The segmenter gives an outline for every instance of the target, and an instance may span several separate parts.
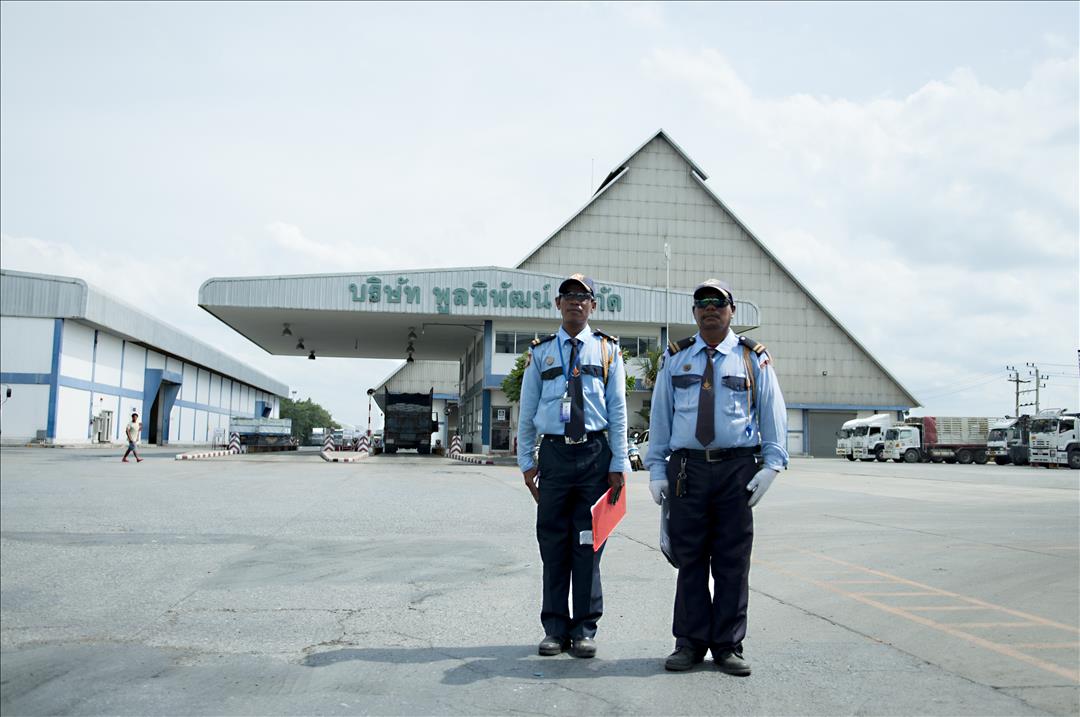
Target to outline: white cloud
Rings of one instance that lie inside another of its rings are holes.
[[[996,89],[962,67],[902,98],[876,98],[862,102],[801,94],[772,98],[757,96],[719,51],[708,49],[697,52],[656,50],[646,60],[648,70],[682,84],[699,97],[740,172],[740,212],[792,270],[909,387],[933,386],[931,410],[950,405],[990,413],[1009,403],[1003,386],[980,384],[949,395],[946,387],[971,385],[969,378],[999,368],[1028,360],[1068,362],[1078,346],[1078,303],[1077,57],[1039,63],[1019,90]],[[1061,384],[1063,405],[1076,405],[1075,385]]]

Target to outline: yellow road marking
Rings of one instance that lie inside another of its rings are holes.
[[[1023,643],[1012,645],[1015,647],[1029,649],[1046,649],[1050,650],[1061,649],[1074,649],[1080,647],[1080,642],[1062,642],[1060,643]]]
[[[988,609],[980,606],[967,606],[911,606],[904,609],[912,611],[973,611],[986,610]]]
[[[923,591],[893,592],[884,591],[875,592],[864,592],[855,593],[864,596],[940,596],[939,592]]]
[[[1042,627],[1041,623],[1030,621],[1024,621],[1018,622],[1015,621],[1011,622],[978,622],[956,623],[941,623],[953,627],[978,628],[1011,627]]]
[[[775,566],[767,561],[759,561],[775,570],[809,582],[831,592],[841,595],[891,614],[930,628],[1062,677],[1080,683],[1080,673],[1066,669],[1058,665],[1024,653],[1012,647],[964,632],[950,625],[936,621],[901,608],[895,607],[850,591],[844,590],[828,583]],[[869,573],[892,578],[899,582],[934,589],[928,586],[867,568],[863,568],[837,559],[819,555],[808,551],[800,551],[811,556],[858,568]],[[1060,627],[1068,630],[1077,631],[1074,627],[1039,618],[1041,624]],[[974,602],[983,603],[973,598],[968,598],[944,590],[938,593]],[[1024,613],[982,603],[987,606],[1028,618]]]
[[[1045,625],[1080,634],[1080,628],[990,603],[976,598],[969,597],[903,578],[884,572],[861,566],[831,557],[800,549],[799,552],[823,560],[892,580],[899,583],[927,590],[932,590],[937,594],[950,597],[983,607],[1001,611],[1011,615]]]

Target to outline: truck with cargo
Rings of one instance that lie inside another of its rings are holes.
[[[886,429],[897,421],[893,414],[875,414],[858,422],[854,428],[851,439],[851,446],[854,459],[866,461],[871,460],[884,461],[885,435]]]
[[[351,426],[344,425],[333,430],[331,434],[332,440],[335,450],[341,451],[356,450],[361,436],[363,432]]]
[[[1030,463],[1034,466],[1043,465],[1047,467],[1065,465],[1073,469],[1080,468],[1080,440],[1078,440],[1078,424],[1080,424],[1080,413],[1066,413],[1064,409],[1050,409],[1041,412],[1031,421],[1031,438]]]
[[[1011,463],[1017,465],[1025,465],[1029,462],[1030,442],[1030,426],[1032,417],[1028,415],[1023,415],[1017,418],[1008,417],[995,423],[991,426],[987,439],[987,454],[997,465],[1006,465]]]
[[[852,451],[851,440],[855,427],[859,424],[862,419],[853,419],[843,423],[841,429],[836,432],[837,441],[836,446],[836,455],[839,457],[845,457],[850,461],[855,461]]]
[[[392,454],[401,449],[415,449],[422,455],[431,453],[431,436],[439,430],[437,415],[433,413],[433,389],[427,393],[392,393],[386,389],[384,409],[383,446],[384,453]]]
[[[895,426],[894,437],[887,440],[884,453],[885,459],[908,462],[925,461],[968,464],[973,463],[985,464],[987,460],[986,446],[988,431],[988,420],[983,417],[955,417],[927,416],[923,417],[909,417],[903,424]]]
[[[262,452],[296,450],[297,446],[291,436],[292,423],[291,419],[270,418],[251,418],[234,416],[229,419],[229,434],[238,434],[241,445],[245,452]]]

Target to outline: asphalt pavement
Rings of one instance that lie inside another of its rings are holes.
[[[674,648],[670,630],[675,574],[657,550],[658,516],[642,472],[631,475],[629,514],[610,540],[602,562],[605,604],[595,660],[538,656],[541,567],[534,532],[535,507],[516,470],[406,453],[347,464],[327,464],[313,452],[236,456],[198,461],[173,461],[174,450],[148,448],[143,463],[119,463],[120,451],[6,448],[0,451],[0,706],[5,715],[480,714],[1026,715],[1080,713],[1080,549],[1079,471],[987,466],[873,463],[795,459],[755,510],[756,530],[746,657],[754,668],[750,678],[727,677],[707,663],[686,674],[664,673],[663,658]]]

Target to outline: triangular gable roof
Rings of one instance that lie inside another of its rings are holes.
[[[532,249],[515,267],[519,268],[541,248],[561,231],[574,219],[581,214],[623,176],[625,175],[628,162],[656,138],[661,137],[669,144],[692,169],[699,176],[703,179],[708,179],[707,175],[687,153],[661,128],[653,134],[613,169],[601,183],[597,190],[582,207],[577,210],[547,237]]]
[[[709,177],[692,158],[661,128],[647,139],[629,155],[607,176],[597,192],[579,209],[546,238],[535,247],[517,264],[517,268],[521,267],[543,247],[601,197],[612,186],[626,175],[631,160],[657,138],[662,138],[691,168],[693,177],[706,193],[746,234],[809,299],[818,308],[864,353],[875,366],[899,388],[916,407],[921,405],[908,389],[889,371],[876,358],[846,327],[833,313],[828,310],[786,266],[756,235],[704,182]]]

